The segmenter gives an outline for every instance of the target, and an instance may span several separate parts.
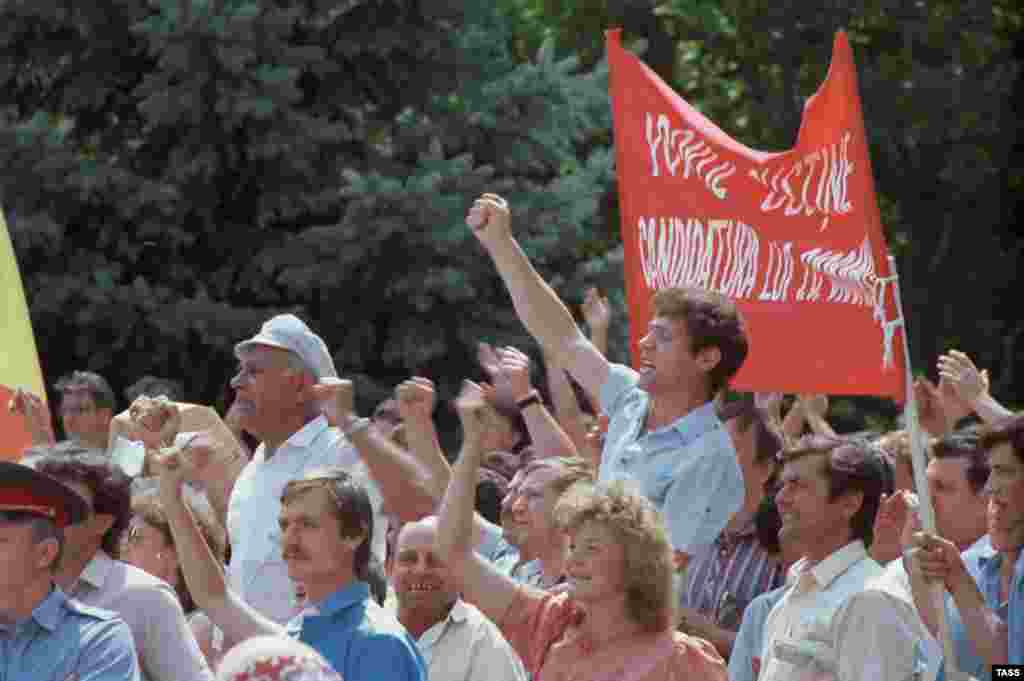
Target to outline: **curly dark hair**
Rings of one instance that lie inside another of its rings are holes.
[[[87,390],[92,398],[96,408],[101,409],[107,408],[113,411],[116,405],[116,398],[113,390],[107,380],[97,373],[86,371],[75,371],[71,374],[63,377],[54,385],[57,391],[63,393],[69,390]]]
[[[81,484],[89,488],[94,498],[93,509],[95,513],[113,516],[114,522],[102,538],[101,548],[112,557],[117,555],[121,534],[130,523],[131,515],[131,479],[115,464],[97,450],[85,447],[75,442],[63,442],[52,446],[31,448],[25,453],[29,456],[39,456],[32,465],[35,469],[61,481]]]
[[[727,385],[743,364],[749,351],[749,342],[745,323],[742,316],[732,300],[721,294],[693,287],[677,287],[659,290],[653,295],[652,304],[655,315],[684,322],[691,340],[691,352],[696,353],[708,347],[717,347],[722,355],[720,361],[708,374],[712,397]]]

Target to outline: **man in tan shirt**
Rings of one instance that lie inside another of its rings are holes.
[[[169,585],[143,571],[112,558],[120,537],[131,517],[130,478],[100,453],[71,443],[63,443],[53,447],[28,450],[34,457],[33,467],[65,484],[85,499],[91,509],[86,519],[65,529],[65,548],[54,579],[68,595],[87,605],[114,611],[129,624],[135,642],[143,677],[149,681],[213,681],[213,676],[187,623],[177,595]]]

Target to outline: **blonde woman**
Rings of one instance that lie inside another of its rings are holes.
[[[707,641],[674,631],[673,560],[665,529],[652,503],[627,489],[620,483],[605,488],[580,483],[559,500],[555,513],[570,538],[564,588],[550,593],[512,582],[473,551],[473,509],[476,475],[480,461],[483,399],[479,387],[468,381],[456,404],[464,432],[464,444],[441,507],[436,550],[446,556],[465,597],[497,623],[536,681],[641,681],[724,680],[727,676],[723,659]]]

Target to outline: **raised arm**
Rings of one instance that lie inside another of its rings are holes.
[[[519,318],[548,355],[554,356],[591,394],[598,394],[608,375],[609,368],[607,360],[579,330],[572,315],[553,290],[536,271],[510,231],[510,212],[504,199],[493,194],[485,194],[474,203],[467,220],[474,233],[494,262],[510,294]]]
[[[436,503],[425,483],[429,476],[426,470],[407,452],[382,434],[366,419],[360,419],[354,412],[354,387],[350,379],[324,384],[318,384],[317,392],[323,407],[323,412],[330,425],[339,427],[345,434],[349,442],[356,448],[372,479],[377,483],[386,508],[397,515],[404,522],[417,520],[433,512]]]
[[[223,567],[207,544],[184,500],[182,488],[189,463],[187,450],[162,457],[159,491],[162,506],[166,514],[174,541],[179,563],[190,592],[199,609],[205,612],[211,621],[222,629],[230,640],[240,641],[256,635],[286,635],[283,627],[259,614],[228,589]]]
[[[601,451],[599,447],[594,446],[588,438],[589,420],[581,408],[568,376],[564,369],[553,358],[545,355],[544,359],[548,386],[555,418],[573,443],[576,448],[593,466],[595,470],[599,468]]]
[[[410,452],[424,469],[429,472],[426,481],[434,502],[434,509],[440,504],[450,479],[452,469],[443,453],[432,416],[436,402],[436,392],[432,381],[424,377],[417,376],[406,380],[396,387],[395,395],[400,415],[403,423]]]
[[[990,423],[1012,415],[1012,411],[1006,408],[991,396],[987,372],[978,369],[968,355],[957,350],[951,350],[945,355],[939,356],[938,365],[941,383],[948,383],[956,396],[978,415],[983,422]]]
[[[581,308],[581,312],[590,332],[590,341],[597,351],[607,357],[608,351],[608,337],[611,321],[611,309],[607,297],[602,296],[596,287],[591,287],[586,291]]]
[[[481,387],[467,380],[456,404],[463,431],[463,444],[440,509],[435,545],[438,555],[444,556],[466,599],[477,606],[489,618],[500,625],[521,588],[473,551],[475,490],[477,474],[483,452],[480,445],[482,423],[481,418],[485,403]]]
[[[512,389],[513,399],[520,410],[535,449],[542,457],[560,456],[574,456],[578,454],[576,446],[549,411],[541,400],[538,391],[532,387],[530,376],[530,358],[516,348],[506,347],[499,352],[502,372],[507,376]]]

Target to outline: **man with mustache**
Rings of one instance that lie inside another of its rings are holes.
[[[521,662],[495,624],[485,617],[476,607],[465,602],[460,598],[447,565],[434,549],[437,518],[430,517],[404,525],[398,535],[394,556],[389,561],[389,573],[397,595],[397,618],[417,641],[428,668],[428,676],[431,681],[473,681],[486,678],[490,681],[526,681],[526,674]]]
[[[265,617],[228,588],[223,571],[203,537],[181,494],[189,462],[177,453],[165,459],[160,480],[160,495],[172,532],[182,571],[198,608],[232,640],[240,641],[256,635],[289,635],[311,646],[323,655],[346,681],[426,681],[426,671],[422,656],[403,626],[372,599],[368,581],[371,571],[374,513],[364,483],[336,467],[314,470],[286,484],[280,499],[278,526],[281,537],[282,554],[291,580],[302,586],[307,606],[284,626]]]

